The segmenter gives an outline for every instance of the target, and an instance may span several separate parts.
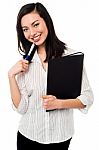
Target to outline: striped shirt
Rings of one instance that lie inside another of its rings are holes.
[[[42,66],[42,64],[36,50],[32,62],[29,67],[29,70],[25,73],[20,73],[17,77],[17,81],[21,94],[21,100],[19,104],[18,108],[15,108],[18,113],[22,114],[22,115],[19,126],[19,132],[27,138],[40,143],[44,143],[46,144],[51,143],[55,143],[65,141],[72,137],[74,133],[74,128],[73,113],[73,109],[64,109],[46,112],[47,111],[43,108],[42,103],[41,97],[42,95],[46,95],[47,81],[47,73]],[[81,101],[86,107],[82,109],[80,109],[83,113],[87,113],[90,106],[92,105],[93,101],[93,95],[86,73],[85,68],[83,68],[82,85],[81,91],[81,95],[77,98],[81,100]],[[74,52],[74,50],[70,49],[69,49],[65,51],[65,55],[69,54]]]

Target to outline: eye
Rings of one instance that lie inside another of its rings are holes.
[[[35,27],[39,26],[39,23],[35,23],[34,26]]]
[[[27,32],[28,30],[29,29],[25,28],[24,27],[23,32]]]

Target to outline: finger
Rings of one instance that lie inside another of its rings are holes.
[[[44,99],[48,98],[52,98],[52,95],[43,95],[42,98]]]
[[[26,64],[29,64],[29,61],[24,59],[21,61]]]
[[[28,67],[24,65],[23,65],[19,68],[22,68],[20,70],[24,72],[28,70]]]
[[[42,98],[45,99],[49,96],[46,95],[43,95]]]
[[[25,72],[26,71],[23,67],[21,70],[21,72]]]
[[[48,103],[49,99],[44,99],[44,103]]]
[[[23,62],[22,61],[22,66],[24,69],[28,69],[29,65],[30,64],[27,64]]]
[[[44,108],[48,108],[49,104],[48,106],[48,103],[44,102],[43,104]]]
[[[25,69],[28,69],[28,65],[23,65],[24,70]]]
[[[24,62],[22,62],[22,65],[25,66],[29,66],[29,64]]]

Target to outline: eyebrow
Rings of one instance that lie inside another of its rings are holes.
[[[34,23],[40,20],[35,20],[35,21],[31,23],[31,25],[36,24]],[[27,26],[22,26],[22,28],[27,28]]]

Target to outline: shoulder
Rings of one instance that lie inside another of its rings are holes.
[[[75,52],[79,52],[78,51],[71,48],[66,47],[68,48],[65,50],[64,51],[63,56],[64,56],[75,53]]]

